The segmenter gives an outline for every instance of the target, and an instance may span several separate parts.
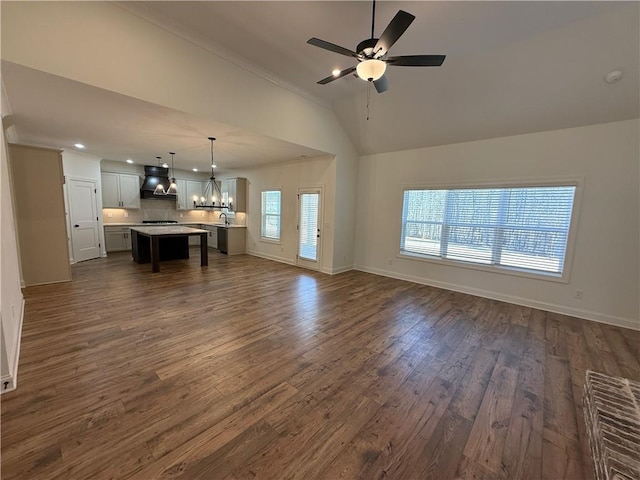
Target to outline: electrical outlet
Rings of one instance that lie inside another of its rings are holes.
[[[204,212],[201,212],[201,216],[202,218],[206,215],[205,214]]]
[[[126,218],[129,216],[128,212],[124,212],[123,216]]]
[[[108,218],[112,218],[113,216],[114,215],[110,212],[108,212],[107,215]]]
[[[183,218],[183,214],[181,212],[179,216],[181,218]]]
[[[388,265],[393,265],[393,260],[391,259],[388,260]]]
[[[584,291],[579,289],[575,291],[574,298],[581,300],[584,298]]]

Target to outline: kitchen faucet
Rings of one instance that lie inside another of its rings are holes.
[[[227,214],[223,212],[221,212],[219,216],[219,218],[222,218],[223,214],[225,218],[225,226],[228,225],[229,225],[229,223],[227,219]]]

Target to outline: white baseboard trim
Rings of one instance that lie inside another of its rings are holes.
[[[640,320],[613,316],[591,311],[524,298],[481,289],[474,288],[446,282],[441,282],[414,276],[401,274],[381,269],[372,268],[355,265],[354,269],[360,271],[425,285],[505,302],[523,306],[575,317],[597,322],[635,330],[640,330]]]
[[[353,270],[355,266],[351,265],[347,265],[349,266],[333,267],[329,273],[333,275],[342,273]]]
[[[0,378],[0,394],[15,390],[17,387],[17,380],[19,359],[21,342],[21,338],[24,316],[25,301],[23,297],[21,304],[19,315],[18,335],[13,349],[13,358],[8,359],[9,364],[8,366],[10,371],[8,375],[5,375]]]
[[[270,260],[295,266],[297,264],[293,260],[283,257],[276,256],[254,251],[247,251],[246,253],[250,255],[265,259]]]
[[[247,251],[246,253],[250,255],[294,266],[298,266],[295,261],[287,258],[271,255],[255,251]],[[351,265],[345,266],[330,268],[323,267],[318,270],[322,273],[332,275],[349,271],[355,268]]]

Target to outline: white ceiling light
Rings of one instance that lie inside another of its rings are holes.
[[[163,163],[162,166],[163,168],[167,168],[170,166],[166,163]]]
[[[198,172],[198,169],[196,168],[192,168],[192,171],[197,172]]]
[[[83,144],[79,143],[75,143],[74,146],[79,149],[83,149],[86,147]]]
[[[367,81],[373,81],[377,80],[383,76],[385,72],[386,68],[386,64],[384,61],[375,59],[369,59],[361,62],[357,65],[356,70],[357,73],[360,78]]]
[[[212,163],[211,168],[217,168],[217,167],[214,163],[213,165]]]
[[[127,158],[126,163],[131,164],[135,163],[134,162],[132,159],[128,159]]]
[[[340,75],[341,70],[337,68],[332,71],[332,75],[335,77],[338,77],[339,73]]]

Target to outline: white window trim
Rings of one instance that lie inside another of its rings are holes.
[[[585,177],[577,176],[565,177],[520,179],[513,179],[497,181],[435,183],[405,184],[401,185],[399,195],[400,203],[397,227],[397,252],[396,257],[404,260],[425,262],[452,267],[463,268],[553,282],[566,284],[570,282],[578,225],[579,214]],[[404,191],[409,190],[442,189],[505,188],[530,187],[545,187],[548,186],[576,186],[565,256],[564,267],[562,275],[498,265],[484,265],[458,260],[446,259],[401,251],[401,242],[403,203]]]
[[[282,187],[274,187],[270,188],[265,188],[261,189],[260,194],[260,237],[259,241],[265,243],[276,245],[281,245],[282,239],[282,208],[283,204],[282,199]],[[262,196],[264,192],[270,192],[274,191],[280,191],[280,234],[278,240],[270,237],[264,237],[262,234],[262,223],[263,219],[262,206]]]

